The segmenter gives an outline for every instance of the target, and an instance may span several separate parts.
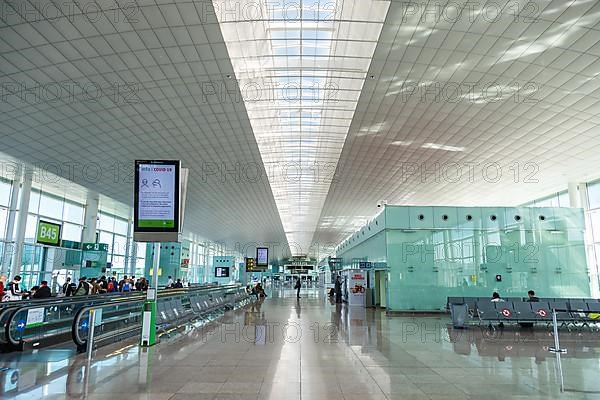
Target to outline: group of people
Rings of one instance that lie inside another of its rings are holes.
[[[176,282],[174,282],[172,277],[170,276],[168,276],[168,280],[166,286],[167,289],[180,289],[184,288],[184,284],[181,279],[177,279]]]
[[[528,293],[528,297],[527,302],[539,302],[539,298],[537,297],[536,296],[534,291],[529,289]],[[499,293],[497,292],[493,292],[491,301],[494,302],[504,302],[504,299],[501,298]]]
[[[99,278],[93,278],[89,279],[84,276],[79,279],[78,284],[73,283],[69,276],[62,287],[59,296],[63,296],[67,297],[74,296],[83,296],[118,292],[125,293],[135,291],[146,291],[149,286],[149,282],[144,276],[137,279],[133,276],[129,277],[126,275],[119,281],[115,276],[111,277],[102,276]]]
[[[528,297],[527,302],[539,302],[539,298],[536,296],[534,291],[529,289],[528,293]],[[501,298],[500,294],[497,292],[493,292],[491,302],[504,302],[505,300]],[[529,328],[533,327],[533,323],[527,322],[520,322],[519,325],[524,328]],[[503,328],[504,324],[500,321],[499,327]]]
[[[2,302],[21,300],[25,298],[42,299],[51,297],[51,290],[46,280],[42,281],[39,286],[32,287],[30,291],[22,290],[21,283],[21,277],[17,274],[9,284],[6,284],[7,278],[6,276],[0,276],[0,298]]]
[[[147,291],[150,283],[145,277],[138,277],[124,275],[122,279],[118,280],[116,276],[108,277],[104,276],[89,279],[84,276],[78,279],[77,283],[73,282],[71,277],[67,277],[65,283],[57,289],[57,297],[64,297],[94,295],[119,292],[124,293],[136,291]],[[21,283],[22,277],[17,275],[7,284],[7,276],[0,276],[0,301],[15,301],[29,298],[36,299],[48,298],[52,296],[52,290],[46,280],[41,281],[40,285],[32,287],[30,290],[24,290]],[[170,275],[168,278],[167,288],[182,288],[185,286],[179,278],[175,283]]]
[[[258,300],[259,296],[261,298],[266,298],[267,296],[265,291],[261,283],[260,282],[255,285],[256,286],[248,285],[246,288],[246,292],[250,295],[254,295]]]

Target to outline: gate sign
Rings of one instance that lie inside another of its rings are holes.
[[[547,314],[546,310],[542,309],[539,309],[537,312],[538,315],[543,318],[547,316]]]
[[[52,223],[47,221],[39,220],[36,236],[36,242],[42,244],[56,246],[60,246],[61,234],[61,230],[62,226],[60,224]]]
[[[505,308],[501,312],[503,316],[507,318],[511,316],[511,312],[510,310]]]

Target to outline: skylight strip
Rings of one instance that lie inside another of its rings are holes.
[[[338,162],[388,9],[390,3],[377,0],[346,0],[328,1],[326,8],[317,0],[294,0],[301,4],[300,19],[290,20],[281,17],[291,3],[285,0],[267,0],[261,3],[263,19],[244,20],[238,15],[217,13],[234,70],[241,90],[254,84],[263,98],[243,96],[250,121],[265,165],[280,165],[292,162],[307,165]],[[299,179],[280,182],[269,176],[273,193],[292,253],[307,253],[331,182],[331,176],[316,180],[302,174]],[[219,9],[243,9],[250,4],[255,7],[254,1],[223,0],[215,2]],[[289,85],[298,87],[296,99],[289,96]],[[330,19],[321,8],[328,10]],[[316,17],[309,15],[314,9]]]

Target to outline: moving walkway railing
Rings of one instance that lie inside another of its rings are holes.
[[[25,342],[35,347],[46,344],[53,344],[68,341],[71,335],[73,320],[79,311],[85,307],[100,306],[110,306],[123,305],[131,303],[137,305],[136,313],[140,315],[142,303],[146,296],[144,292],[136,292],[129,294],[112,296],[108,295],[103,295],[80,297],[68,297],[47,299],[23,303],[15,302],[12,306],[0,309],[0,346],[12,349],[22,349]],[[158,300],[174,296],[190,296],[199,292],[208,293],[212,291],[239,287],[236,285],[229,286],[202,286],[183,289],[167,289],[158,291]]]
[[[201,319],[208,320],[213,319],[221,315],[228,309],[232,309],[244,304],[249,301],[249,297],[246,293],[244,288],[238,285],[230,285],[207,288],[198,288],[184,292],[176,291],[159,297],[157,303],[156,325],[159,331],[165,332],[170,328],[174,329],[187,322]],[[98,347],[105,343],[140,334],[142,325],[142,308],[140,302],[128,301],[120,304],[107,304],[83,307],[77,314],[73,321],[72,330],[72,338],[79,351],[84,351],[87,347],[91,323],[90,312],[94,309],[95,317],[94,337],[93,341],[94,347]]]
[[[65,297],[55,297],[44,299],[34,299],[6,302],[0,303],[4,306],[0,310],[0,346],[5,346],[9,344],[9,321],[15,317],[19,317],[19,311],[25,309],[29,310],[44,309],[44,319],[47,317],[48,322],[54,322],[58,320],[72,318],[74,315],[73,311],[77,308],[86,305],[100,304],[123,301],[123,299],[144,299],[144,293],[118,293],[111,294]],[[34,328],[32,326],[27,327],[27,319],[25,319],[25,328]]]

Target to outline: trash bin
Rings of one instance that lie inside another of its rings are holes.
[[[468,304],[451,304],[451,313],[452,323],[454,328],[465,328],[465,323],[468,316]]]

